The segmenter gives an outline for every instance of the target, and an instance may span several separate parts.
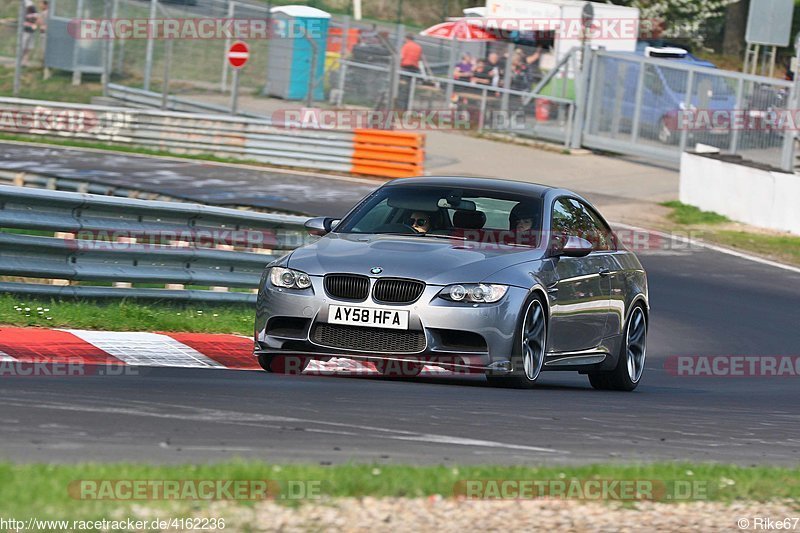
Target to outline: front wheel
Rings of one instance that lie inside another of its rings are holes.
[[[545,308],[540,298],[536,296],[528,302],[515,339],[515,347],[512,356],[512,373],[508,375],[487,375],[487,380],[493,385],[514,388],[533,388],[543,368],[546,351],[547,337],[547,320]]]
[[[589,379],[593,388],[600,390],[632,391],[637,388],[643,374],[646,355],[647,318],[642,305],[638,303],[633,309],[626,325],[625,332],[617,364],[614,370],[610,371],[589,373]]]

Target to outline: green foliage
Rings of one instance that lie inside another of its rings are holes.
[[[167,302],[140,303],[123,300],[107,302],[47,300],[0,294],[0,324],[30,327],[64,327],[80,329],[127,331],[160,331],[251,334],[255,317],[255,309],[248,304],[217,306],[193,303],[184,305]]]
[[[663,202],[661,205],[672,208],[673,212],[668,216],[674,221],[680,224],[715,224],[731,221],[726,217],[716,213],[703,211],[694,206],[684,204],[678,201]]]

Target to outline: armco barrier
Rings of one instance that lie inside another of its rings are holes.
[[[275,165],[386,177],[408,177],[422,174],[424,162],[424,134],[369,129],[355,131],[278,127],[263,119],[130,108],[73,104],[0,97],[0,132],[31,135],[61,139],[69,138],[135,146],[184,154],[209,154],[219,157],[237,158]]]
[[[797,204],[800,199],[800,176],[738,161],[732,156],[722,156],[684,152],[681,159],[680,182],[680,201],[707,211],[719,213],[739,222],[800,235],[800,209]]]
[[[266,263],[307,242],[308,236],[303,227],[304,217],[260,213],[192,204],[140,200],[0,185],[0,227],[39,233],[46,232],[55,236],[47,236],[0,232],[0,276],[61,280],[59,284],[44,284],[13,281],[0,283],[0,292],[64,296],[153,298],[237,302],[253,302],[253,293],[228,291],[230,287],[251,290],[257,288]],[[133,284],[167,284],[167,290],[148,287],[118,287],[64,286],[69,282],[82,281]],[[214,289],[181,290],[183,285],[209,287]]]
[[[357,174],[374,175],[393,177],[408,177],[422,174],[424,165],[424,136],[418,133],[385,131],[381,130],[357,129],[354,133],[353,143],[354,147],[352,172]]]

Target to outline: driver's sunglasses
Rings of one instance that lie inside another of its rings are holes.
[[[415,225],[424,226],[428,224],[428,219],[426,218],[409,218],[407,221],[408,225],[413,226]]]

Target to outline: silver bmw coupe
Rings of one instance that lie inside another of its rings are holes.
[[[372,362],[383,374],[416,375],[426,365],[458,372],[485,374],[492,384],[522,388],[533,387],[542,371],[575,371],[587,375],[593,388],[632,391],[640,384],[645,364],[649,310],[646,272],[634,254],[624,248],[601,215],[583,197],[564,189],[511,181],[456,177],[424,177],[393,180],[361,200],[341,221],[322,216],[306,222],[307,231],[321,238],[269,264],[260,283],[255,328],[255,354],[262,368],[270,372],[301,372],[310,361],[342,357]]]

